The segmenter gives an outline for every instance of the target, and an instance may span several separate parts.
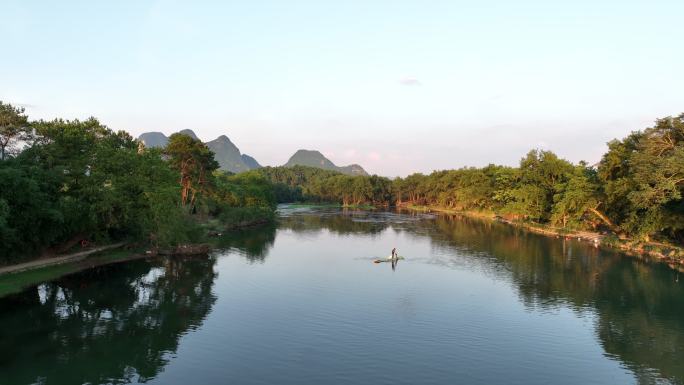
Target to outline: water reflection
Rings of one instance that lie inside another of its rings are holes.
[[[675,382],[684,378],[684,288],[673,278],[677,273],[663,265],[626,257],[610,251],[600,250],[577,241],[544,237],[501,224],[460,217],[441,217],[431,224],[436,231],[427,232],[437,247],[451,248],[455,251],[468,250],[466,255],[477,256],[477,262],[492,274],[510,275],[517,288],[521,300],[531,309],[554,310],[561,306],[569,306],[579,312],[590,310],[598,315],[596,333],[606,353],[620,360],[635,373],[641,383],[655,382],[654,373]]]
[[[263,263],[268,252],[272,247],[274,243],[276,235],[276,225],[266,225],[246,229],[228,232],[218,238],[215,245],[218,249],[218,254],[234,251],[239,253],[245,257],[250,263]]]
[[[394,211],[374,211],[350,209],[312,208],[303,209],[301,208],[291,209],[285,206],[279,209],[280,219],[280,228],[291,230],[303,235],[307,233],[318,233],[325,230],[338,235],[367,235],[371,236],[380,234],[389,227],[400,230],[403,226],[435,219],[435,215],[412,212]]]
[[[353,234],[362,235],[368,235],[379,234],[390,225],[386,222],[369,222],[361,220],[354,220],[353,215],[330,215],[323,214],[319,215],[299,215],[286,217],[282,217],[280,221],[280,228],[290,230],[302,235],[309,233],[317,234],[325,229],[335,234],[342,235],[349,235]]]
[[[501,224],[459,217],[414,215],[391,213],[328,210],[285,212],[277,227],[260,227],[224,235],[216,240],[219,249],[243,256],[249,263],[264,264],[280,230],[298,235],[327,232],[340,237],[320,237],[318,247],[346,247],[347,236],[378,238],[382,244],[400,234],[403,243],[419,240],[431,248],[424,257],[407,258],[399,272],[398,261],[387,263],[396,274],[371,274],[341,281],[344,285],[328,287],[326,278],[340,279],[341,271],[362,271],[357,263],[338,264],[333,272],[317,270],[318,260],[307,260],[307,266],[278,265],[248,266],[251,276],[222,294],[222,303],[228,304],[220,319],[238,330],[222,352],[226,357],[282,351],[269,345],[266,352],[257,349],[261,338],[268,342],[280,340],[259,334],[240,345],[240,336],[257,328],[250,317],[243,319],[233,309],[248,309],[246,313],[263,314],[264,321],[279,317],[276,322],[261,324],[262,330],[297,329],[287,319],[301,321],[286,309],[294,309],[326,327],[294,336],[286,347],[305,345],[310,350],[309,341],[334,341],[336,329],[356,334],[376,327],[383,318],[371,318],[381,312],[375,304],[366,308],[345,291],[355,284],[363,287],[363,280],[384,280],[383,290],[395,290],[409,276],[418,287],[434,276],[411,276],[419,262],[438,266],[449,280],[456,276],[448,268],[479,272],[497,282],[509,283],[520,302],[531,313],[569,309],[588,320],[603,353],[628,367],[641,384],[684,381],[684,290],[676,272],[664,266],[597,249],[577,241],[544,237]],[[174,258],[130,263],[99,268],[39,286],[21,294],[0,300],[0,383],[116,383],[141,382],[157,377],[177,352],[181,336],[201,326],[214,305],[215,260],[211,258],[183,259]],[[440,312],[419,328],[410,329],[410,322],[423,322],[421,307],[430,308],[426,299],[408,290],[390,309],[399,309],[408,325],[404,331],[420,340],[422,331],[449,323]],[[287,286],[291,275],[295,281],[318,276],[312,286]],[[352,345],[354,356],[370,342],[359,337]],[[312,299],[329,298],[339,300],[329,307],[325,302],[312,301],[311,287],[319,294]],[[332,360],[326,370],[334,370],[342,360]],[[344,329],[358,320],[363,327]],[[434,333],[435,345],[445,333]],[[272,281],[256,280],[259,272]],[[273,295],[275,286],[287,295]],[[243,346],[244,351],[230,351],[232,346]],[[239,307],[244,302],[255,303],[254,307]],[[334,313],[346,304],[348,312]],[[452,354],[455,345],[442,348]],[[221,306],[217,305],[213,317],[220,313]],[[231,368],[241,368],[233,359]],[[422,351],[427,356],[434,350]],[[346,295],[333,296],[339,291]]]
[[[678,384],[684,379],[684,287],[679,284],[678,273],[663,265],[625,256],[573,240],[541,236],[499,223],[462,217],[442,216],[432,220],[421,218],[415,221],[392,222],[391,217],[376,216],[373,220],[357,221],[353,215],[295,215],[283,221],[284,228],[315,231],[323,228],[339,234],[355,233],[377,233],[389,228],[418,237],[428,237],[435,252],[425,262],[451,268],[477,269],[496,279],[513,282],[521,301],[531,311],[555,311],[564,306],[579,313],[596,314],[595,334],[607,355],[619,360],[634,373],[640,383],[654,383],[664,379]],[[394,271],[397,266],[392,262],[391,266]]]
[[[0,339],[4,347],[0,350],[0,382],[10,384],[40,383],[61,384],[143,382],[156,376],[177,350],[180,336],[199,326],[211,310],[216,298],[211,289],[217,275],[214,271],[215,259],[205,258],[186,259],[172,258],[152,262],[142,261],[103,267],[70,276],[53,283],[47,283],[17,295],[2,299],[0,318]]]
[[[653,368],[662,376],[671,380],[684,379],[684,366],[682,362],[684,351],[684,289],[670,278],[674,272],[664,266],[629,258],[607,251],[601,251],[574,241],[551,239],[518,231],[497,229],[494,233],[480,231],[489,225],[454,221],[448,226],[442,220],[441,229],[456,239],[471,238],[469,246],[486,251],[497,258],[513,276],[522,300],[531,306],[552,308],[562,304],[567,304],[576,309],[592,308],[598,316],[596,332],[606,353],[619,359],[636,373],[642,383],[653,382]]]
[[[635,373],[642,383],[654,382],[653,371],[674,382],[684,379],[684,289],[673,277],[679,274],[663,265],[623,256],[613,252],[597,249],[577,241],[544,237],[499,224],[464,218],[440,218],[433,224],[437,230],[432,240],[443,246],[452,245],[456,250],[463,247],[495,257],[488,265],[497,269],[504,267],[515,283],[522,301],[532,308],[555,309],[562,305],[569,306],[579,312],[589,309],[598,315],[596,333],[606,353],[620,360]]]

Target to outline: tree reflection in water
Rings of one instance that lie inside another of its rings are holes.
[[[645,261],[604,250],[573,240],[549,238],[497,223],[461,217],[441,217],[430,224],[436,230],[427,232],[435,246],[453,250],[449,254],[464,257],[489,274],[513,280],[523,303],[531,310],[550,311],[565,305],[579,313],[590,312],[597,315],[596,334],[606,354],[619,360],[634,372],[641,383],[655,383],[657,378],[665,378],[675,383],[684,378],[684,287],[677,282],[677,272],[662,264]],[[453,261],[437,259],[433,262],[447,265]]]
[[[398,231],[407,225],[434,219],[434,215],[419,213],[412,211],[405,212],[393,211],[370,211],[345,208],[343,209],[314,209],[307,211],[281,212],[279,228],[291,230],[303,236],[308,233],[315,234],[325,230],[338,235],[351,235],[370,236],[377,235],[391,227]]]
[[[620,361],[634,373],[640,383],[655,383],[664,378],[676,383],[684,379],[684,312],[684,288],[678,281],[678,273],[665,266],[623,256],[571,240],[548,238],[496,223],[459,217],[441,216],[436,219],[418,215],[406,216],[385,212],[373,213],[328,211],[284,216],[277,227],[261,227],[230,234],[217,239],[218,247],[237,251],[252,263],[263,263],[276,238],[276,231],[290,231],[304,236],[326,230],[334,234],[376,237],[386,230],[402,232],[411,237],[429,239],[433,252],[424,262],[451,268],[465,266],[497,279],[512,283],[521,301],[529,311],[554,311],[569,307],[580,316],[590,315],[594,322],[595,335],[606,355]],[[217,299],[211,289],[217,276],[214,270],[215,260],[207,257],[188,259],[169,258],[150,262],[140,261],[94,269],[0,300],[0,383],[121,383],[143,381],[157,376],[177,350],[181,335],[200,326]]]
[[[470,269],[478,269],[498,279],[513,281],[521,301],[531,311],[554,311],[562,307],[569,307],[579,314],[587,313],[596,314],[595,333],[606,354],[618,360],[635,373],[640,383],[653,383],[664,378],[676,383],[684,378],[684,287],[679,284],[678,273],[664,265],[629,257],[573,240],[547,237],[495,222],[464,217],[443,215],[433,219],[412,213],[411,220],[396,221],[395,213],[347,213],[339,216],[332,212],[326,215],[297,214],[284,218],[280,227],[300,232],[316,232],[325,229],[338,235],[357,234],[375,235],[389,228],[418,237],[428,237],[436,253],[425,262],[450,267],[465,265]]]
[[[2,380],[9,384],[38,383],[78,384],[83,383],[126,383],[154,378],[177,350],[180,336],[198,327],[209,313],[216,299],[212,287],[217,275],[214,271],[215,259],[206,257],[182,258],[175,257],[149,261],[139,261],[103,267],[69,276],[53,283],[47,283],[22,293],[1,300],[0,328],[0,341],[13,349],[0,348],[0,369]]]
[[[251,263],[263,263],[268,252],[275,242],[276,232],[276,225],[269,225],[261,226],[228,232],[217,239],[216,248],[225,253],[233,251],[237,252],[242,255]]]

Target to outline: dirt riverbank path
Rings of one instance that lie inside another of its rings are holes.
[[[0,267],[0,275],[15,273],[23,271],[66,263],[79,261],[84,259],[88,256],[99,252],[119,248],[125,245],[127,242],[122,242],[81,251],[76,253],[68,254],[50,258],[40,259],[24,263],[4,267]]]

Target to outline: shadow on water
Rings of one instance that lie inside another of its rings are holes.
[[[588,312],[596,314],[595,333],[606,355],[619,360],[634,372],[640,383],[654,383],[659,376],[679,384],[684,378],[684,288],[677,279],[679,273],[661,264],[624,256],[612,251],[602,250],[574,240],[546,237],[502,224],[469,218],[445,216],[429,223],[435,231],[428,231],[434,248],[450,249],[466,259],[471,266],[476,265],[488,274],[500,277],[508,276],[514,283],[520,299],[530,310],[553,311],[564,305],[579,313]],[[442,259],[438,257],[429,262],[450,266],[453,261],[448,258]]]
[[[242,255],[251,263],[263,263],[268,252],[272,247],[275,241],[277,225],[272,224],[261,226],[228,232],[215,240],[215,246],[219,254],[229,252],[236,252]]]
[[[43,383],[59,384],[144,382],[158,374],[177,350],[180,337],[189,331],[199,327],[211,310],[216,298],[212,291],[215,278],[214,259],[205,257],[184,259],[172,258],[112,265],[68,276],[55,282],[43,284],[21,293],[0,300],[0,339],[4,347],[0,350],[0,382],[8,384]]]

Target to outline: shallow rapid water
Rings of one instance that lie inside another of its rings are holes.
[[[219,240],[220,248],[209,257],[159,259],[102,267],[34,287],[20,294],[0,299],[0,384],[150,383],[159,384],[576,384],[684,383],[684,276],[664,266],[600,250],[575,241],[543,237],[500,224],[462,218],[411,213],[350,211],[283,207],[279,225],[230,234]],[[373,258],[386,257],[395,245],[404,259],[395,266],[389,263],[373,264]]]

